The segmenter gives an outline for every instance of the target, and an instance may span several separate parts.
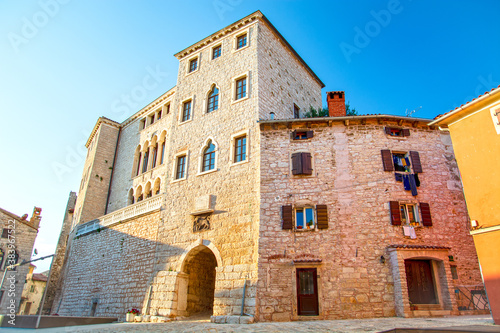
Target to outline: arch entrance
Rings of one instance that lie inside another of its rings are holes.
[[[180,269],[181,273],[178,277],[178,311],[180,315],[190,316],[196,314],[204,314],[211,315],[213,311],[216,275],[216,268],[218,265],[218,261],[213,251],[207,246],[202,243],[190,249],[184,257]]]

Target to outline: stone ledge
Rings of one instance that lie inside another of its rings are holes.
[[[254,323],[254,317],[252,316],[245,316],[229,315],[226,315],[222,316],[211,316],[211,319],[210,317],[212,323],[225,324],[250,324]]]

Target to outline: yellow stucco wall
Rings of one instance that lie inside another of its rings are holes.
[[[490,113],[491,108],[500,105],[500,100],[495,102],[479,103],[458,121],[452,122],[448,125],[450,131],[454,149],[461,175],[470,218],[478,221],[481,226],[486,227],[500,224],[499,204],[500,200],[500,136],[497,132]]]

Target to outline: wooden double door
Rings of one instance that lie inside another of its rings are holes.
[[[431,262],[430,260],[405,260],[405,265],[407,285],[410,302],[414,304],[437,304],[438,300],[436,294],[434,279]]]
[[[297,289],[297,293],[298,315],[307,316],[315,316],[319,315],[318,291],[317,280],[317,272],[316,268],[296,268]]]

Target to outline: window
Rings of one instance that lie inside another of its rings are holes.
[[[455,280],[458,279],[457,266],[451,265],[450,266],[450,267],[452,278],[453,279]]]
[[[395,171],[400,172],[411,172],[411,165],[408,154],[393,153],[392,155],[393,159],[394,167]]]
[[[420,160],[419,153],[415,151],[411,151],[407,153],[403,152],[392,152],[389,150],[381,150],[382,159],[383,163],[384,171],[408,172],[421,173],[423,172],[422,167]]]
[[[314,133],[311,129],[311,131],[301,130],[296,130],[292,132],[292,139],[295,140],[304,140],[312,138]]]
[[[401,222],[405,225],[409,225],[416,226],[420,225],[418,209],[416,205],[412,204],[400,204]]]
[[[296,229],[294,230],[321,229],[328,229],[328,210],[326,205],[321,205],[317,204],[315,208],[312,206],[295,207],[295,214],[293,214],[293,209],[292,205],[288,205],[282,206],[282,229],[289,230]],[[293,221],[292,215],[295,215],[295,220]]]
[[[215,59],[221,56],[221,45],[217,45],[219,46],[215,46],[212,50],[212,59]]]
[[[205,150],[203,156],[202,172],[207,172],[205,171],[213,170],[215,166],[215,146],[210,140],[208,146]]]
[[[191,116],[191,105],[192,101],[186,101],[188,102],[184,102],[183,106],[182,115],[182,122],[184,122],[188,120],[190,120]]]
[[[402,225],[412,225],[416,226],[420,225],[427,226],[432,226],[433,224],[430,212],[430,204],[421,202],[417,205],[416,203],[409,203],[394,201],[390,201],[389,204],[390,214],[391,220],[391,224],[397,226]]]
[[[236,100],[246,97],[246,77],[244,78],[242,78],[236,81]]]
[[[145,126],[146,122],[146,119],[141,119],[139,125],[139,130],[143,130],[144,129],[146,125]]]
[[[165,108],[165,113],[168,114],[169,114],[170,110],[170,103],[166,105]]]
[[[160,120],[162,116],[162,110],[160,109],[157,113],[157,120]]]
[[[311,207],[307,207],[305,208],[297,208],[295,212],[295,223],[296,221],[295,227],[298,229],[313,229],[314,227],[314,209]]]
[[[300,153],[295,153],[291,155],[292,163],[292,174],[295,175],[312,175],[312,157],[310,153],[304,152],[298,152]]]
[[[155,120],[155,114],[152,114],[149,118],[149,125],[153,124]]]
[[[30,289],[30,293],[33,293],[35,290],[35,286],[33,285],[31,285]]]
[[[153,155],[152,168],[154,168],[156,166],[158,150],[158,144],[157,142],[153,150]]]
[[[162,143],[161,152],[161,157],[160,164],[163,164],[164,162],[165,146],[165,142]]]
[[[195,59],[191,59],[189,63],[189,70],[188,72],[190,73],[196,71],[198,68],[198,58],[193,58]]]
[[[175,179],[181,179],[185,178],[186,157],[186,155],[183,155],[178,157],[177,156]]]
[[[143,162],[142,171],[143,173],[147,171],[149,155],[149,151],[147,149],[144,153]]]
[[[142,153],[139,153],[138,158],[137,165],[136,176],[139,175],[140,171],[140,167],[141,157]]]
[[[243,137],[236,138],[235,141],[235,148],[234,163],[236,163],[247,160],[246,159],[246,136],[241,136]]]
[[[410,136],[410,131],[409,129],[395,128],[389,127],[385,127],[385,133],[390,136],[402,137],[406,137]]]
[[[294,108],[293,112],[294,114],[294,118],[298,119],[299,117],[300,119],[300,112],[299,114],[300,108],[296,105],[294,103]]]
[[[219,91],[215,85],[214,85],[212,90],[210,92],[208,98],[207,111],[208,113],[218,109]]]
[[[237,44],[236,49],[240,49],[246,46],[247,44],[247,35],[246,33],[242,35],[237,37]]]
[[[0,237],[4,238],[8,238],[9,232],[9,228],[4,228],[2,232],[2,236]]]
[[[3,250],[0,248],[0,268],[4,266],[1,265],[3,264],[4,254]],[[1,303],[1,299],[0,301]]]

